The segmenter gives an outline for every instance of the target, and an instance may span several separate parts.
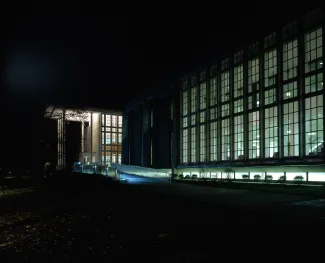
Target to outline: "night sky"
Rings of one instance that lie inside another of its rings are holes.
[[[152,16],[145,12],[134,12],[128,16],[80,16],[83,12],[81,6],[69,6],[76,12],[62,16],[12,16],[5,31],[8,35],[2,45],[4,51],[2,65],[4,90],[14,99],[22,98],[58,104],[122,109],[124,104],[136,95],[146,90],[174,82],[182,75],[235,52],[245,45],[254,41],[293,19],[315,5],[310,2],[301,4],[291,1],[287,5],[261,1],[257,5],[251,0],[251,4],[223,3],[222,8],[206,6],[202,7],[196,6],[173,14],[165,8],[150,6]]]

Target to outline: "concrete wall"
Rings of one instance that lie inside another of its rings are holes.
[[[92,162],[101,162],[100,155],[101,157],[101,143],[100,139],[101,135],[101,120],[100,118],[101,114],[99,113],[92,113],[91,125],[92,133]]]

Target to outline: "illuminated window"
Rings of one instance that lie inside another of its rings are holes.
[[[305,78],[305,93],[307,94],[313,92],[315,92],[323,89],[323,73],[318,73],[320,74],[310,76]]]
[[[229,103],[222,105],[221,114],[222,117],[227,116],[230,114],[230,107]]]
[[[188,117],[183,117],[183,128],[187,127],[188,125]]]
[[[112,143],[116,143],[117,142],[117,138],[116,133],[112,133]]]
[[[248,97],[248,108],[251,109],[259,108],[260,106],[259,93],[254,93],[254,94]]]
[[[210,123],[210,161],[216,161],[217,159],[217,122],[212,122],[214,123]]]
[[[205,153],[206,149],[206,143],[205,139],[206,141],[205,134],[205,125],[201,125],[200,128],[200,161],[202,162],[206,161],[206,157]]]
[[[182,95],[183,95],[182,103],[182,107],[183,111],[182,110],[183,116],[188,114],[188,93],[187,91],[183,91]]]
[[[298,58],[298,47],[297,40],[294,40],[283,44],[283,80],[287,80],[293,78],[297,76]]]
[[[111,137],[111,133],[106,133],[106,144],[111,144],[112,140]]]
[[[207,96],[206,91],[206,83],[201,83],[200,86],[200,108],[201,110],[206,108],[206,99],[207,101],[206,94]]]
[[[283,98],[284,100],[293,98],[297,97],[298,92],[297,91],[297,82],[295,81],[296,82],[292,82],[284,85],[283,88]]]
[[[215,106],[217,104],[216,99],[216,79],[214,76],[212,79],[211,77],[209,81],[210,89],[210,106]]]
[[[223,102],[228,101],[230,100],[229,87],[229,73],[228,71],[221,74],[221,101]]]
[[[243,115],[239,115],[241,116],[235,116],[234,119],[234,159],[238,159],[240,160],[244,159],[244,119]]]
[[[183,163],[187,163],[188,161],[188,131],[186,128],[184,131],[183,129],[182,144],[182,151]]]
[[[102,144],[105,144],[105,132],[102,132],[101,138],[102,140]]]
[[[249,113],[249,146],[249,157],[250,159],[259,158],[260,156],[260,144],[259,117],[259,112],[257,111],[255,112]]]
[[[122,127],[122,116],[118,116],[118,126],[121,127]]]
[[[230,160],[230,154],[231,150],[230,143],[230,120],[229,118],[227,119],[222,120],[221,130],[222,134],[221,143],[222,156],[222,160]]]
[[[193,127],[191,129],[191,162],[196,162],[196,129],[197,128]]]
[[[243,95],[243,65],[240,65],[234,68],[234,98],[236,98]]]
[[[294,102],[288,103],[283,105],[283,120],[284,150],[284,156],[299,156],[299,121],[298,102],[296,101]]]
[[[278,157],[278,123],[277,119],[278,115],[277,111],[277,107],[274,107],[270,108],[266,108],[265,111],[265,157],[268,158],[274,158]]]
[[[216,107],[212,108],[210,110],[210,120],[213,120],[217,118],[217,111]]]
[[[196,114],[192,114],[194,115],[191,115],[191,125],[195,125],[196,123]]]
[[[191,111],[192,113],[196,112],[196,111],[197,103],[196,105],[197,99],[197,88],[195,87],[194,86],[191,90]]]
[[[319,69],[323,67],[323,58],[322,60],[323,55],[322,46],[323,46],[322,41],[322,28],[313,31],[309,33],[305,34],[305,71],[306,73]]]
[[[111,115],[106,115],[106,126],[111,126]]]
[[[265,87],[268,87],[273,85],[276,84],[277,66],[277,53],[276,49],[274,49],[264,54],[264,67],[265,80],[264,78]]]
[[[276,95],[275,88],[267,90],[265,92],[265,105],[268,105],[276,102]]]
[[[324,129],[323,126],[323,95],[319,95],[309,98],[305,98],[305,129],[306,155],[313,155],[324,154],[324,141],[323,134]]]
[[[117,127],[117,116],[113,115],[112,116],[112,125],[113,127]]]
[[[107,114],[104,118],[105,122],[102,122],[102,164],[106,165],[109,161],[116,163],[116,162],[121,163],[120,157],[119,159],[117,155],[121,155],[122,149],[121,144],[122,146],[122,120],[123,122],[122,116],[114,115],[109,115]],[[103,121],[103,116],[102,119]]]
[[[257,92],[259,89],[259,60],[260,59],[256,58],[248,61],[248,91],[249,93],[253,92]]]
[[[243,111],[243,99],[239,99],[241,100],[234,101],[234,113],[238,113]]]
[[[200,123],[204,123],[205,121],[205,112],[200,112]]]

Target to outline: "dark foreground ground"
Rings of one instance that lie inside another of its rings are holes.
[[[22,187],[18,189],[7,189],[5,194],[0,194],[0,262],[88,262],[133,262],[137,261],[164,262],[211,262],[225,254],[229,258],[237,255],[233,252],[247,245],[251,249],[256,250],[258,245],[262,245],[269,249],[264,240],[272,240],[274,249],[294,232],[298,232],[300,240],[306,227],[311,233],[314,226],[321,227],[325,224],[324,202],[311,196],[293,195],[253,192],[240,189],[218,189],[206,187],[163,183],[150,180],[146,181],[130,176],[123,176],[128,180],[120,184],[101,177],[65,174],[53,179],[49,179],[33,187]]]

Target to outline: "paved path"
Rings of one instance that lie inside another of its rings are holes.
[[[239,189],[218,188],[177,183],[169,183],[165,181],[130,175],[123,175],[122,177],[128,184],[137,184],[144,191],[166,195],[170,197],[208,204],[217,207],[224,207],[259,213],[265,213],[281,221],[284,216],[288,221],[304,220],[317,220],[325,217],[325,201],[310,196],[279,193],[261,192]]]

